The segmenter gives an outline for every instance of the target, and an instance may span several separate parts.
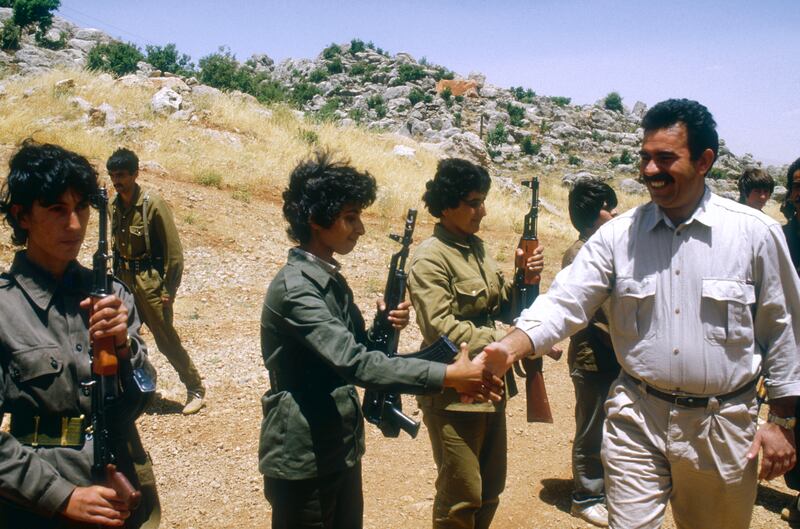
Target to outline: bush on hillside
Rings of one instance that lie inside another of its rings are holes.
[[[534,103],[534,99],[537,94],[530,88],[526,89],[522,87],[515,87],[511,86],[510,91],[517,101],[530,104]]]
[[[13,7],[14,0],[0,0],[0,7],[10,8]]]
[[[318,83],[323,81],[327,79],[329,75],[327,70],[322,68],[318,68],[310,72],[308,76],[308,80],[313,83]]]
[[[613,167],[620,165],[630,165],[634,163],[634,159],[631,153],[628,149],[623,149],[623,150],[620,156],[612,156],[609,160],[609,164]]]
[[[316,95],[320,93],[319,89],[314,85],[306,82],[302,82],[295,85],[291,93],[291,99],[297,106],[301,106],[312,99]]]
[[[441,92],[439,95],[444,100],[447,105],[448,106],[452,105],[452,91],[449,87],[445,87]]]
[[[11,18],[4,20],[2,27],[0,29],[0,49],[12,51],[20,48],[21,29],[15,24]]]
[[[513,104],[510,101],[506,106],[507,111],[509,115],[511,125],[519,127],[523,126],[523,121],[525,112],[524,108]]]
[[[609,110],[620,112],[623,112],[622,98],[619,93],[614,91],[609,93],[604,100],[604,107]]]
[[[440,66],[435,68],[433,76],[436,81],[442,80],[443,79],[447,80],[451,80],[455,78],[455,73],[443,67]]]
[[[538,142],[534,143],[529,135],[523,138],[521,145],[521,149],[523,153],[529,155],[533,156],[537,155],[541,152],[542,144]]]
[[[421,79],[425,76],[424,68],[415,64],[401,64],[398,68],[398,78],[401,83],[405,83]]]
[[[334,43],[328,47],[323,50],[322,55],[324,59],[331,60],[342,53],[341,47]]]
[[[415,87],[411,91],[408,96],[412,106],[415,105],[421,101],[428,103],[432,101],[432,97],[428,94],[424,93],[421,89]]]
[[[144,57],[138,47],[130,43],[116,42],[105,44],[98,44],[91,49],[87,57],[87,68],[91,70],[97,70],[109,72],[117,76],[122,76],[136,71],[136,66],[137,62],[142,61]]]
[[[494,129],[488,132],[486,139],[486,143],[492,146],[500,145],[506,143],[508,134],[503,123],[499,122]]]
[[[169,43],[165,46],[159,46],[147,45],[145,48],[147,55],[145,60],[155,68],[159,70],[185,76],[191,76],[194,72],[194,65],[191,61],[191,57],[186,54],[179,53],[174,43]]]
[[[336,57],[330,61],[327,65],[327,71],[331,74],[337,74],[343,72],[343,65],[340,57]]]
[[[356,38],[351,40],[349,53],[354,54],[364,51],[366,47],[364,42],[361,40]]]
[[[57,10],[60,6],[60,0],[17,0],[13,2],[13,20],[16,25],[23,29],[28,27],[37,26],[36,30],[37,38],[43,38],[47,31],[52,26],[53,18],[53,12]]]
[[[562,96],[553,96],[549,98],[554,104],[560,107],[563,107],[569,105],[571,101],[571,98]]]

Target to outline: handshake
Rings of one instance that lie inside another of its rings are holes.
[[[496,402],[502,399],[504,387],[503,377],[506,373],[520,357],[520,353],[516,350],[514,341],[509,343],[504,340],[499,342],[494,342],[486,346],[480,353],[470,360],[466,343],[461,343],[459,355],[453,363],[447,366],[444,385],[455,389],[460,395],[462,402],[467,403],[492,401]],[[561,357],[562,349],[555,347],[546,354],[557,361]]]

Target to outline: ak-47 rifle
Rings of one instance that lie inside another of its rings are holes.
[[[116,350],[114,336],[107,336],[99,339],[91,338],[91,349],[92,381],[86,385],[91,388],[92,396],[91,429],[93,441],[93,460],[92,472],[94,482],[114,489],[119,497],[126,503],[131,511],[137,507],[141,498],[141,492],[135,489],[126,476],[116,468],[116,459],[112,446],[111,419],[110,412],[118,403],[120,395],[119,361],[121,353],[129,354],[129,350]],[[92,306],[99,300],[111,294],[108,267],[109,256],[108,249],[107,220],[108,197],[106,188],[101,188],[92,201],[99,214],[99,233],[98,246],[93,258],[93,282],[91,294]]]
[[[400,331],[392,326],[388,318],[390,311],[395,310],[405,297],[407,275],[405,271],[405,265],[413,239],[417,210],[409,209],[406,216],[404,235],[389,234],[391,238],[401,244],[401,249],[392,255],[389,274],[384,292],[385,309],[377,312],[369,337],[369,344],[372,349],[380,350],[390,358],[397,355]],[[364,394],[362,410],[367,421],[377,426],[386,437],[398,437],[401,429],[415,439],[421,425],[402,412],[402,401],[399,393],[385,392],[367,389]],[[452,342],[444,336],[434,343],[417,353],[402,356],[446,363],[450,363],[459,351]]]
[[[522,184],[531,188],[532,193],[531,206],[524,219],[523,233],[517,247],[523,250],[522,255],[517,256],[515,262],[516,269],[512,297],[512,311],[515,316],[519,316],[524,309],[530,306],[539,294],[540,275],[531,271],[526,268],[526,260],[531,256],[539,245],[537,236],[538,198],[539,182],[537,177],[533,177],[531,181],[523,181]],[[543,375],[543,361],[541,357],[536,359],[526,358],[515,364],[515,373],[526,378],[527,422],[539,422],[552,423],[553,419]]]

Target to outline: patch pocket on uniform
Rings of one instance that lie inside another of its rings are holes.
[[[453,285],[455,293],[455,305],[452,310],[455,315],[467,318],[471,318],[479,316],[487,309],[488,299],[486,286],[482,279],[470,279],[457,282]]]
[[[737,279],[704,278],[702,282],[701,305],[701,319],[703,323],[705,339],[711,343],[720,344],[729,344],[746,343],[753,339],[752,329],[753,325],[750,305],[755,304],[755,290],[754,286]]]
[[[613,295],[611,297],[611,311],[613,316],[610,323],[611,333],[630,338],[644,338],[649,336],[654,330],[652,323],[656,286],[655,276],[648,276],[641,279],[637,279],[629,277],[618,277],[615,283]]]
[[[59,347],[50,345],[17,350],[12,353],[8,369],[11,379],[20,384],[28,384],[38,386],[48,386],[53,378],[63,370],[63,362]]]
[[[141,225],[130,225],[129,230],[130,234],[137,237],[143,237],[144,233],[144,227]]]

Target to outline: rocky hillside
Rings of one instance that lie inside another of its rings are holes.
[[[318,119],[406,136],[437,154],[462,156],[493,167],[500,174],[524,170],[558,173],[567,181],[587,174],[602,179],[616,178],[625,192],[645,193],[637,181],[636,153],[642,134],[638,124],[647,107],[641,101],[617,111],[605,108],[604,99],[589,105],[572,105],[566,97],[539,95],[527,88],[502,89],[488,82],[483,74],[474,72],[464,77],[403,52],[391,55],[369,43],[355,39],[349,43],[331,45],[313,59],[288,59],[277,64],[265,54],[255,54],[240,67],[260,76],[261,82],[277,85],[290,94],[301,111]],[[0,53],[0,71],[5,75],[32,75],[56,66],[85,67],[87,53],[97,44],[113,41],[100,30],[80,28],[56,16],[49,38],[66,40],[63,50],[51,50],[38,47],[31,36],[25,36],[20,50]],[[197,120],[192,103],[192,95],[216,92],[215,88],[200,84],[195,77],[181,78],[155,70],[142,61],[137,72],[119,80],[128,85],[155,86],[161,90],[153,99],[153,108],[177,120]],[[761,164],[750,155],[736,156],[723,144],[710,182],[724,195],[735,196],[735,185],[725,179],[734,179],[748,166]],[[85,108],[94,121],[107,121],[110,109]],[[768,167],[779,182],[784,168]],[[0,20],[11,16],[11,9],[0,9]],[[786,190],[779,188],[775,198],[779,199]],[[413,155],[401,149],[398,155]],[[240,97],[253,98],[239,92]]]

